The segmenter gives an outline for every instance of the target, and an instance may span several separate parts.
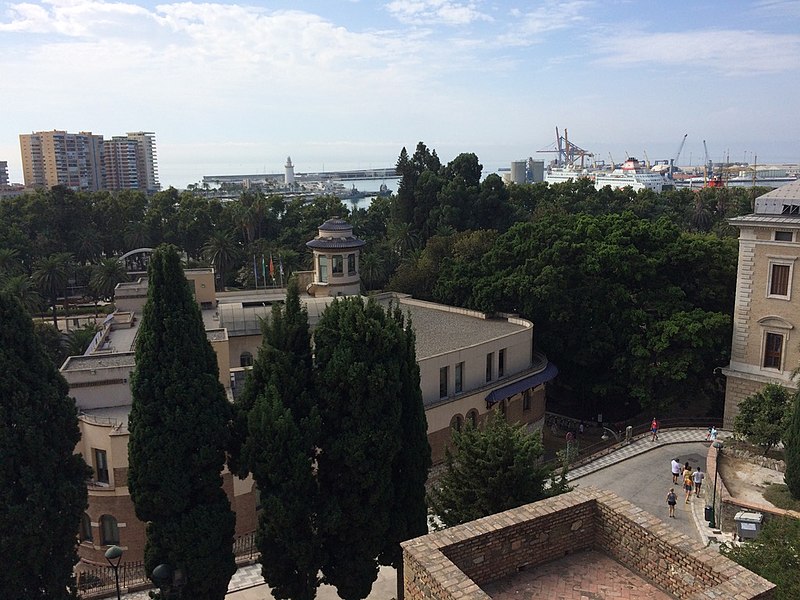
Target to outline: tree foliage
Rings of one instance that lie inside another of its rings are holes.
[[[795,393],[793,399],[793,403],[790,420],[786,436],[784,440],[785,446],[785,460],[786,464],[785,481],[791,495],[796,499],[800,499],[800,393]]]
[[[81,516],[87,504],[86,479],[91,474],[82,457],[73,453],[80,438],[75,403],[68,395],[68,385],[43,351],[35,335],[31,319],[17,299],[0,293],[0,457],[0,553],[12,561],[0,572],[0,597],[10,599],[63,600],[76,597],[72,569],[77,560],[77,534]]]
[[[262,574],[277,599],[312,600],[321,581],[318,575],[322,561],[317,519],[319,500],[314,472],[320,423],[316,408],[312,401],[314,394],[310,337],[306,310],[301,306],[296,278],[292,278],[289,284],[285,306],[274,305],[271,319],[262,326],[262,344],[242,394],[235,403],[238,442],[229,462],[240,476],[252,473],[260,494],[262,507],[255,541],[261,555]]]
[[[776,600],[793,600],[800,597],[800,520],[787,517],[776,517],[768,520],[763,527],[757,538],[742,545],[723,544],[719,549],[724,555],[776,585]]]
[[[387,542],[394,543],[403,528],[392,528],[391,520],[400,517],[392,511],[393,507],[402,504],[406,506],[416,493],[394,488],[393,470],[411,462],[410,457],[398,456],[404,433],[402,429],[404,401],[399,394],[410,391],[414,375],[406,364],[410,348],[400,322],[372,301],[365,304],[358,296],[335,301],[325,310],[315,331],[315,340],[319,406],[322,425],[319,439],[318,480],[320,493],[325,502],[321,507],[319,520],[325,558],[322,569],[327,582],[337,587],[339,595],[346,600],[357,600],[367,596],[377,575],[379,554],[385,553],[387,562],[394,560],[396,553],[387,549]],[[417,465],[425,467],[426,458],[416,458]],[[418,481],[417,475],[406,472],[409,478]],[[414,440],[416,428],[409,431],[416,448]]]
[[[734,422],[734,429],[736,433],[745,437],[752,443],[761,447],[766,455],[770,449],[785,439],[792,414],[792,397],[787,389],[777,384],[767,384],[762,390],[746,398],[739,403],[739,411]]]
[[[128,483],[137,518],[148,523],[144,565],[148,574],[160,563],[183,569],[187,577],[184,595],[201,600],[219,600],[224,597],[235,566],[232,552],[234,517],[227,497],[221,486],[221,471],[224,465],[230,409],[218,376],[216,356],[206,337],[200,312],[184,276],[176,247],[160,246],[152,255],[149,267],[148,299],[145,305],[136,345],[136,367],[131,383],[133,402],[129,420],[130,435]]]
[[[494,411],[483,427],[475,427],[469,421],[461,431],[454,430],[452,448],[446,449],[445,468],[438,486],[429,493],[428,501],[431,513],[446,527],[464,523],[561,493],[566,490],[564,483],[553,482],[549,489],[546,485],[552,478],[552,469],[541,462],[543,451],[540,433],[528,433],[522,425],[508,423],[499,411]]]

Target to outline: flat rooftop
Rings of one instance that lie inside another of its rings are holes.
[[[482,587],[483,591],[493,600],[547,599],[554,600],[672,600],[676,597],[658,588],[626,567],[604,554],[593,550],[589,550],[564,557],[545,564],[533,570],[526,570],[494,581]]]

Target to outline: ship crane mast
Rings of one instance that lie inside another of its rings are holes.
[[[677,152],[674,159],[670,159],[669,172],[669,179],[672,180],[675,166],[679,159],[681,153],[684,147],[686,139],[689,134],[685,134],[682,139]]]
[[[594,154],[581,148],[569,141],[567,128],[563,131],[565,135],[561,136],[557,127],[555,128],[556,136],[555,145],[538,151],[540,153],[555,153],[557,156],[555,162],[557,167],[579,167],[583,169],[585,165],[585,159],[594,157]]]

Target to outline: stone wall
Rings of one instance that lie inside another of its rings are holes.
[[[677,532],[667,524],[611,493],[590,488],[583,488],[562,495],[414,539],[403,543],[405,596],[409,600],[489,599],[479,586],[576,552],[593,549],[604,553],[677,598],[713,600],[734,598],[740,600],[773,598],[774,585]]]
[[[737,377],[729,373],[726,379],[726,387],[724,409],[723,429],[730,430],[734,430],[734,421],[739,412],[739,405],[742,400],[760,391],[767,384],[763,382],[739,377]]]

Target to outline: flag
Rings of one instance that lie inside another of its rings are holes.
[[[257,268],[256,257],[257,256],[253,255],[253,266],[255,282],[255,287],[258,288],[258,275]]]
[[[262,260],[261,262],[263,279],[265,287],[266,287],[267,280],[266,273],[266,267],[265,258],[263,254],[262,255]]]
[[[275,279],[275,275],[274,277],[275,272],[273,260],[272,253],[270,255],[269,268],[270,276],[274,283]]]

